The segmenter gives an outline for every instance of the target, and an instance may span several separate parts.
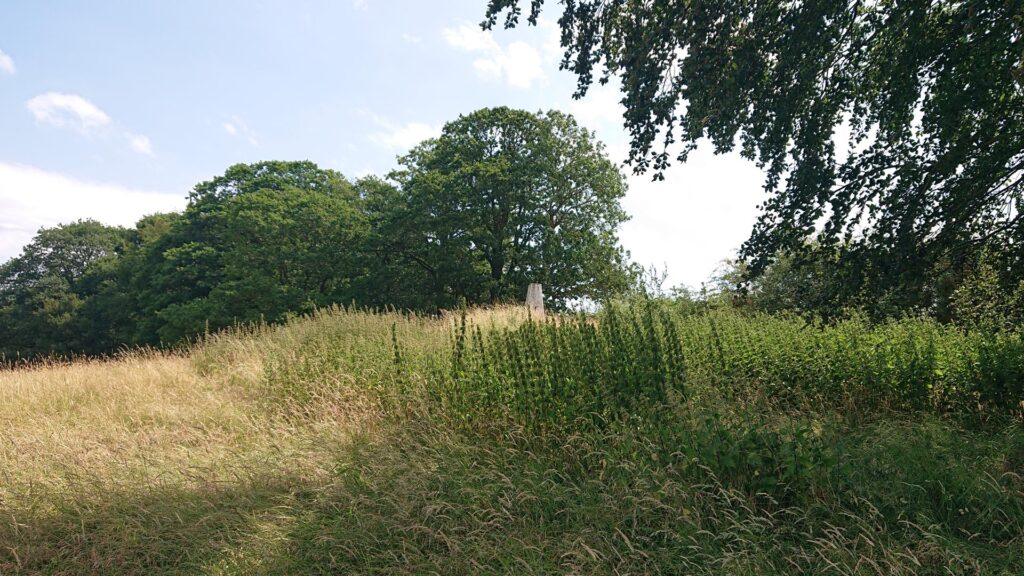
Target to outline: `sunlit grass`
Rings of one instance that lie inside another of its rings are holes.
[[[881,328],[849,324],[826,336],[792,320],[716,316],[713,331],[708,318],[669,316],[681,345],[678,359],[668,357],[669,325],[652,324],[662,356],[651,355],[644,319],[561,319],[544,327],[525,327],[525,312],[506,307],[433,317],[326,310],[283,326],[259,326],[212,336],[186,354],[137,353],[115,359],[0,371],[0,574],[839,574],[1024,574],[1024,434],[1013,413],[961,418],[941,402],[906,403],[899,393],[852,399],[867,381],[856,364],[823,342],[882,342],[892,358],[922,358],[918,350],[969,351],[974,342],[912,322]],[[619,410],[615,394],[594,405],[592,395],[619,376],[640,395],[660,377],[671,394]],[[934,365],[874,362],[870,376],[891,387],[909,374],[927,385]],[[623,333],[604,335],[598,355],[572,346],[571,335],[613,329],[617,321]],[[519,369],[513,356],[494,355],[511,336],[522,347],[544,346]],[[1011,348],[989,350],[1002,370],[1014,369]],[[818,375],[843,375],[840,382],[816,384]],[[800,385],[796,393],[779,395],[786,381]],[[595,361],[619,366],[604,373]],[[941,366],[960,366],[952,355]],[[553,394],[549,385],[572,387]]]
[[[285,527],[289,518],[274,511],[294,501],[293,491],[328,482],[337,446],[347,443],[346,428],[322,421],[288,422],[255,410],[251,393],[225,380],[198,376],[189,358],[155,355],[0,373],[0,572],[109,573],[150,573],[162,567],[200,567],[263,533],[263,540]],[[262,555],[274,550],[261,541],[251,552]]]

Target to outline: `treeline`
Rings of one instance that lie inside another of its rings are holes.
[[[699,293],[677,289],[666,295],[657,273],[639,270],[619,244],[616,231],[627,218],[619,203],[626,190],[625,178],[594,136],[568,115],[497,108],[477,111],[446,124],[440,137],[426,141],[409,152],[385,178],[371,176],[353,180],[309,162],[265,162],[232,166],[222,175],[194,186],[184,212],[149,215],[128,230],[87,220],[41,230],[20,256],[0,265],[0,363],[41,356],[99,355],[127,346],[165,346],[237,324],[273,322],[335,304],[430,311],[522,299],[529,282],[543,282],[549,305],[557,309],[582,301],[602,301],[631,292],[670,296],[684,305],[725,306],[755,312],[785,312],[831,322],[855,316],[877,321],[911,314],[988,332],[1016,330],[1024,323],[1024,267],[1016,239],[993,235],[926,266],[918,261],[913,275],[907,261],[893,257],[887,266],[849,244],[829,251],[811,241],[806,251],[779,251],[768,265],[754,271],[743,261],[730,263]]]
[[[558,308],[578,299],[602,300],[635,287],[637,275],[615,234],[627,217],[618,203],[626,191],[625,178],[592,134],[563,112],[532,113],[504,108],[478,110],[445,125],[442,135],[413,149],[386,178],[368,177],[353,180],[309,162],[264,162],[231,166],[224,174],[194,186],[185,212],[149,215],[128,230],[87,220],[41,230],[23,253],[0,266],[0,356],[8,361],[43,355],[103,354],[124,346],[163,346],[239,323],[272,322],[336,303],[427,311],[521,298],[530,282],[543,282],[550,304]]]

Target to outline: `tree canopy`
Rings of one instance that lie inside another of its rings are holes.
[[[633,141],[628,159],[636,171],[660,174],[674,159],[681,161],[705,138],[718,153],[736,149],[766,170],[765,189],[771,194],[750,237],[741,250],[749,276],[759,275],[781,253],[858,273],[846,278],[844,299],[885,299],[898,309],[929,304],[936,278],[976,261],[983,245],[1004,255],[1001,267],[1011,285],[1024,276],[1022,198],[1024,191],[1024,9],[1020,2],[1002,0],[865,2],[857,0],[679,2],[674,0],[564,0],[560,23],[564,67],[578,76],[577,96],[583,96],[595,81],[622,80],[624,121]],[[489,0],[484,27],[518,25],[526,3],[520,0]],[[546,2],[529,0],[528,20],[535,25]]]
[[[187,336],[240,323],[280,321],[289,313],[300,313],[354,297],[346,288],[357,272],[356,263],[363,231],[356,195],[350,183],[336,171],[321,169],[311,162],[273,162],[233,165],[221,176],[199,184],[191,191],[189,206],[161,238],[149,245],[139,271],[141,281],[143,334],[152,334],[156,341],[172,342]]]
[[[579,126],[571,116],[558,112],[533,114],[504,107],[479,110],[446,124],[440,137],[422,144],[400,159],[401,168],[392,175],[403,190],[393,217],[397,228],[389,235],[406,261],[420,269],[420,282],[435,299],[435,306],[446,307],[461,299],[469,303],[492,303],[522,298],[530,282],[544,283],[551,303],[557,306],[579,298],[601,299],[623,291],[631,284],[624,251],[618,246],[617,228],[628,218],[618,203],[626,190],[624,177],[589,131]]]
[[[106,226],[93,220],[83,220],[66,225],[42,229],[20,255],[0,265],[0,335],[0,357],[31,356],[44,353],[90,352],[95,350],[95,340],[82,330],[80,312],[86,299],[97,290],[97,278],[130,244],[129,232],[123,228]]]

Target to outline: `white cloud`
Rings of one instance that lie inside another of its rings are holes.
[[[0,162],[0,206],[5,207],[0,212],[0,263],[19,254],[22,247],[30,241],[40,227],[66,223],[85,218],[92,218],[111,225],[131,226],[141,217],[150,213],[183,209],[187,202],[183,194],[169,194],[134,189],[111,184],[91,183],[28,166]]]
[[[487,52],[500,50],[500,46],[494,39],[492,34],[488,31],[483,30],[478,26],[465,23],[454,29],[446,28],[442,32],[445,39],[450,45],[463,50],[471,52],[478,52],[482,51]]]
[[[455,28],[446,28],[441,32],[449,45],[464,51],[481,54],[473,63],[473,67],[481,77],[489,79],[503,79],[514,88],[530,88],[534,81],[545,78],[544,65],[547,60],[546,56],[529,44],[520,40],[515,41],[504,47],[497,42],[491,33],[471,24],[464,23]]]
[[[474,61],[474,67],[485,75],[502,75],[511,86],[519,88],[530,88],[534,81],[545,78],[540,53],[527,43],[521,41],[517,41],[508,45],[506,49],[488,58],[482,58]]]
[[[371,141],[386,147],[404,151],[412,148],[425,140],[436,137],[441,134],[441,127],[419,122],[410,122],[403,125],[391,125],[386,132],[379,132],[370,135]]]
[[[45,123],[58,127],[71,127],[85,132],[106,126],[111,123],[111,118],[93,103],[79,95],[49,92],[34,97],[27,101],[26,106],[37,121]]]
[[[630,250],[634,261],[643,265],[667,265],[669,286],[681,283],[696,288],[716,270],[723,259],[735,257],[737,249],[748,237],[758,214],[757,205],[764,199],[762,172],[751,162],[741,158],[737,152],[715,156],[709,142],[703,142],[684,164],[675,163],[665,173],[665,181],[653,182],[650,175],[627,175],[629,189],[622,206],[633,218],[622,227],[620,236],[624,246]]]
[[[54,92],[48,92],[35,96],[26,102],[26,107],[38,122],[61,128],[71,128],[83,134],[92,136],[98,134],[105,136],[110,134],[107,128],[114,124],[110,116],[92,102],[79,95]],[[121,129],[120,131],[133,151],[149,156],[154,156],[152,143],[148,136]]]
[[[238,136],[245,138],[248,143],[254,147],[259,147],[259,141],[256,132],[249,127],[239,116],[233,116],[228,121],[224,121],[222,126],[226,134],[233,137]]]
[[[369,7],[368,0],[353,0],[353,8],[360,11],[367,11]]]
[[[441,134],[442,126],[420,122],[411,122],[400,124],[366,110],[361,110],[360,114],[371,119],[375,124],[384,130],[369,134],[369,139],[376,144],[390,149],[405,152],[427,139],[436,137]]]
[[[419,36],[407,33],[402,33],[402,39],[406,42],[412,44],[419,44],[422,42],[422,38]]]
[[[13,59],[8,55],[1,50],[0,51],[0,71],[9,74],[15,74],[16,68]]]
[[[598,84],[592,85],[584,98],[577,100],[572,100],[568,107],[568,111],[584,126],[590,129],[604,127],[610,129],[621,130],[625,108],[621,103],[622,95],[617,82],[611,82],[603,86]]]
[[[131,148],[138,153],[148,156],[154,156],[154,154],[151,141],[147,136],[139,134],[126,133],[126,137],[128,138]]]

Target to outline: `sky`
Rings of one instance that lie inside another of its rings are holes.
[[[424,139],[437,135],[444,123],[481,107],[510,106],[532,111],[558,109],[571,113],[605,143],[614,162],[624,162],[628,146],[617,89],[611,85],[593,89],[583,100],[572,100],[576,77],[558,69],[557,3],[552,1],[539,26],[481,32],[486,0],[335,0],[138,2],[134,0],[21,2],[0,0],[0,205],[0,262],[17,255],[39,228],[89,217],[108,224],[131,226],[144,214],[185,208],[188,190],[236,163],[269,160],[309,160],[353,178],[392,171],[397,157]],[[630,187],[622,205],[632,218],[619,233],[634,262],[668,271],[667,285],[698,287],[746,240],[764,197],[761,171],[735,153],[715,155],[705,143],[682,165],[674,165],[658,183],[625,167]]]

